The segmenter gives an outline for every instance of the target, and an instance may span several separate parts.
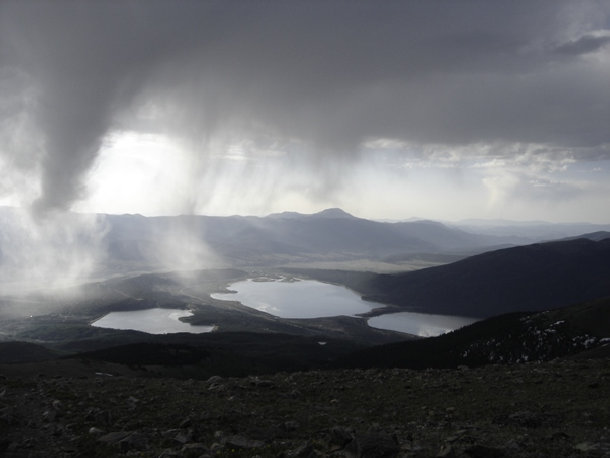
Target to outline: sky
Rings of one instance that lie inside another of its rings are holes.
[[[358,216],[383,219],[427,218],[432,219],[497,218],[524,220],[610,222],[610,1],[515,0],[391,1],[209,1],[129,0],[67,1],[1,0],[0,5],[0,204],[29,208],[35,215],[66,211],[105,213],[255,215],[284,211],[309,213],[336,206]]]

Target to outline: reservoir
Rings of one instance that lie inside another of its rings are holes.
[[[437,336],[454,330],[473,323],[478,320],[472,318],[444,315],[439,315],[405,312],[400,312],[396,313],[386,314],[371,318],[367,321],[369,326],[380,329],[391,330],[417,335],[423,337],[428,337]]]
[[[309,280],[249,280],[233,283],[227,288],[236,292],[211,294],[214,299],[239,302],[248,307],[282,318],[301,319],[340,316],[356,316],[381,306],[381,304],[362,300],[358,294],[345,287]],[[187,310],[154,308],[141,310],[112,312],[92,323],[95,327],[125,330],[134,330],[154,334],[180,333],[204,333],[213,331],[215,326],[192,325],[179,319],[193,314]],[[436,336],[454,330],[477,321],[473,318],[406,312],[399,312],[373,317],[367,320],[368,325],[374,328],[396,331],[426,337]]]
[[[344,287],[310,280],[272,281],[257,281],[250,279],[244,281],[237,282],[227,287],[235,293],[220,293],[212,294],[212,298],[220,300],[239,301],[244,305],[273,315],[282,318],[314,318],[338,316],[343,315],[352,316],[370,311],[370,310],[381,305],[371,302],[364,301],[354,292]]]
[[[215,326],[208,326],[194,325],[178,320],[182,317],[192,316],[192,312],[185,310],[156,308],[133,311],[126,311],[112,312],[99,319],[91,324],[96,327],[126,330],[133,330],[140,331],[152,334],[162,334],[183,332],[190,333],[200,333],[211,332]]]
[[[257,281],[250,279],[232,284],[227,288],[235,293],[216,293],[211,296],[219,300],[238,301],[244,305],[282,318],[318,318],[344,315],[353,316],[364,313],[381,306],[381,304],[362,300],[358,294],[342,286],[333,285],[310,280],[272,281]],[[426,337],[439,335],[473,323],[475,319],[463,317],[404,312],[375,316],[367,321],[370,327],[396,331]]]

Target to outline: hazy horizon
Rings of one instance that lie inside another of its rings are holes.
[[[151,218],[161,217],[169,218],[187,216],[218,217],[230,217],[234,216],[243,217],[252,217],[263,218],[286,213],[294,213],[305,216],[311,216],[329,210],[340,210],[354,217],[373,221],[390,223],[397,222],[424,221],[431,221],[449,224],[491,224],[506,225],[515,224],[519,225],[524,224],[541,224],[560,225],[564,224],[583,225],[610,226],[610,218],[599,222],[587,221],[583,220],[571,221],[562,220],[556,221],[537,219],[523,219],[489,218],[466,217],[461,219],[451,220],[444,218],[428,218],[415,215],[398,218],[387,217],[375,218],[370,218],[357,214],[352,213],[342,208],[336,207],[325,207],[310,212],[296,211],[287,209],[275,212],[255,214],[244,213],[240,214],[234,213],[218,213],[214,214],[204,213],[188,213],[146,214],[137,212],[113,213],[105,212],[73,211],[69,212],[79,215],[140,216]],[[31,213],[31,209],[26,207],[22,207],[7,205],[0,205],[0,209],[2,208]],[[64,211],[59,211],[58,214],[64,214]]]

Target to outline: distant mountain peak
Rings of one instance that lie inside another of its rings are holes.
[[[268,215],[267,217],[272,218],[282,218],[286,219],[291,218],[301,218],[305,216],[306,215],[297,212],[287,211],[283,211],[285,212],[277,213],[273,213]]]
[[[354,216],[346,212],[339,208],[330,208],[321,211],[317,213],[309,214],[304,214],[296,212],[285,211],[285,212],[271,214],[267,217],[274,218],[286,219],[305,218],[313,217],[316,218],[326,218],[330,219],[345,218],[355,218]]]
[[[416,220],[408,221],[407,224],[415,225],[441,227],[447,227],[446,225],[440,222],[432,220],[424,219],[420,219]]]
[[[311,216],[326,218],[356,218],[350,214],[339,208],[329,208],[314,214]]]

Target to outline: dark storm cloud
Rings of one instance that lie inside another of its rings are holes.
[[[273,137],[277,142],[301,141],[320,164],[328,157],[352,158],[365,140],[387,137],[418,144],[434,143],[451,145],[490,142],[539,143],[598,152],[610,139],[610,95],[607,90],[608,58],[588,61],[576,57],[604,49],[605,40],[591,33],[608,28],[609,6],[603,2],[524,1],[520,2],[466,0],[446,2],[285,2],[55,1],[51,2],[5,1],[0,7],[0,79],[9,92],[34,100],[19,105],[19,112],[30,120],[41,147],[4,147],[0,153],[6,158],[28,155],[40,170],[41,190],[38,207],[67,207],[80,196],[83,175],[92,165],[105,135],[114,130],[155,130],[188,138],[197,154],[205,154],[206,142],[219,132],[238,138]],[[3,93],[0,103],[0,135],[6,136],[16,114]],[[18,86],[7,74],[23,74],[28,90]]]
[[[579,55],[586,54],[597,51],[610,43],[610,36],[606,35],[602,36],[587,35],[578,39],[562,45],[557,48],[557,53],[568,55]]]

